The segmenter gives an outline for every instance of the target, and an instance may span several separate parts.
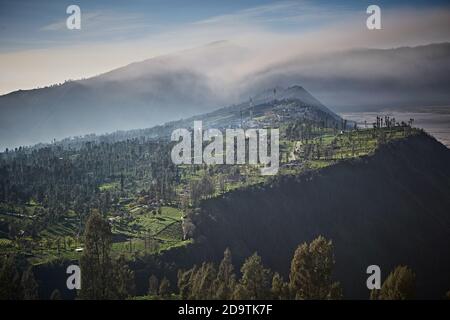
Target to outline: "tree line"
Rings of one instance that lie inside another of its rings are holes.
[[[340,299],[344,297],[340,283],[333,280],[333,271],[335,264],[332,241],[320,236],[309,243],[302,243],[296,248],[291,263],[288,279],[284,279],[280,274],[265,267],[260,256],[256,253],[247,258],[240,269],[240,276],[235,272],[230,249],[226,249],[222,260],[218,266],[211,262],[204,262],[200,265],[195,265],[191,269],[178,271],[176,287],[172,288],[169,280],[164,277],[160,281],[155,275],[151,275],[148,282],[148,295],[154,299],[208,300],[212,299],[231,300],[258,300],[273,299],[277,300],[296,299],[302,300],[309,299]],[[134,273],[123,256],[114,257],[112,253],[112,235],[109,223],[95,209],[90,215],[85,229],[84,240],[85,247],[80,261],[81,273],[81,289],[78,293],[77,299],[126,299],[135,296],[135,282]],[[38,285],[30,265],[21,273],[15,255],[2,256],[0,268],[0,300],[38,299]],[[396,299],[402,300],[414,298],[416,277],[413,271],[406,266],[398,266],[388,276],[379,290],[373,290],[370,294],[371,299],[391,300]],[[62,294],[56,289],[49,298],[60,299]]]

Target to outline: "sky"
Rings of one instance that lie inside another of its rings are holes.
[[[266,58],[279,53],[286,43],[296,53],[311,50],[336,50],[355,47],[392,47],[450,41],[450,18],[448,1],[283,1],[229,0],[225,1],[205,0],[146,1],[90,0],[81,1],[71,0],[0,0],[0,95],[16,90],[35,88],[63,82],[67,80],[91,77],[133,62],[201,46],[215,41],[226,40],[258,50],[263,47],[273,47]],[[372,3],[381,7],[383,31],[369,32],[364,24],[367,18],[366,8]],[[66,8],[74,3],[81,8],[81,30],[69,30],[66,26]]]

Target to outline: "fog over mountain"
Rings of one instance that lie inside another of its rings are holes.
[[[61,85],[33,90],[17,91],[0,97],[0,149],[49,141],[70,136],[146,127],[210,111],[247,100],[263,90],[279,86],[286,87],[299,84],[325,105],[334,111],[372,110],[382,108],[405,108],[413,106],[450,105],[450,93],[447,86],[450,81],[450,43],[392,49],[356,49],[323,54],[294,52],[286,54],[280,46],[280,56],[273,55],[273,51],[256,50],[222,41],[202,47],[138,62],[89,79],[67,82]]]
[[[415,47],[405,47],[393,49],[360,49],[306,57],[301,57],[285,62],[273,65],[255,73],[246,78],[247,83],[257,88],[270,85],[274,83],[285,85],[291,83],[301,83],[325,104],[339,111],[359,111],[378,110],[384,108],[403,109],[420,106],[448,105],[450,101],[449,81],[450,77],[450,43],[444,43]]]

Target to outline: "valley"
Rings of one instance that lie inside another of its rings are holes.
[[[112,237],[112,256],[126,260],[132,265],[151,256],[179,267],[188,267],[205,259],[217,259],[227,246],[231,247],[239,262],[253,251],[259,251],[272,267],[285,270],[284,259],[289,256],[294,244],[322,234],[338,222],[332,219],[318,228],[313,220],[309,222],[310,231],[293,238],[284,238],[282,247],[272,242],[266,251],[263,243],[288,232],[282,230],[286,218],[294,226],[302,226],[302,212],[307,204],[289,205],[293,199],[302,199],[297,195],[289,195],[296,187],[284,192],[283,199],[263,200],[267,207],[263,210],[258,203],[251,204],[253,192],[270,189],[272,198],[274,185],[283,185],[283,181],[308,180],[314,176],[337,172],[346,166],[358,168],[358,164],[376,158],[380,151],[398,143],[423,139],[424,133],[408,124],[388,117],[377,117],[369,127],[361,128],[331,112],[302,88],[295,86],[274,93],[268,91],[257,98],[206,114],[152,128],[112,134],[57,141],[51,144],[13,150],[0,154],[0,173],[2,184],[0,192],[0,243],[3,255],[15,254],[26,264],[44,269],[53,264],[76,262],[82,257],[85,244],[83,234],[89,213],[93,210],[101,214],[111,227]],[[277,176],[265,176],[260,173],[261,164],[220,165],[192,164],[175,165],[170,157],[174,142],[170,140],[170,132],[176,128],[193,126],[194,121],[203,121],[203,129],[216,128],[223,130],[230,128],[277,128],[280,132],[279,170]],[[346,190],[352,178],[350,173],[348,178],[339,188],[335,179],[330,179],[336,189],[330,190],[330,195],[310,194],[309,199],[315,203],[322,203],[316,214],[320,213],[345,212],[345,208],[335,208],[331,205],[332,193],[338,190]],[[241,227],[256,226],[263,221],[253,215],[263,211],[264,218],[278,212],[281,216],[272,220],[270,229],[261,229],[258,233],[268,238],[240,239]],[[366,195],[355,195],[354,203],[347,206],[366,207],[367,203],[358,203],[358,199],[368,199]],[[235,198],[239,209],[223,202]],[[350,297],[362,293],[349,286]],[[212,220],[210,210],[221,212],[229,208]],[[340,233],[330,232],[331,239],[340,239]],[[368,176],[362,180],[369,185],[374,177]],[[300,212],[298,217],[292,216],[298,206]],[[287,210],[294,210],[285,218],[281,218]],[[270,256],[276,246],[277,258]],[[316,188],[305,187],[305,194]],[[52,288],[45,288],[48,295]],[[233,237],[227,236],[232,229]]]

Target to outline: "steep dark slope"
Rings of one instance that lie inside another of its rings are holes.
[[[372,156],[357,160],[349,161],[324,169],[314,174],[278,179],[269,187],[261,187],[229,193],[222,198],[205,201],[197,225],[197,239],[200,244],[190,253],[190,257],[219,259],[226,246],[230,247],[238,264],[252,252],[258,251],[267,265],[287,275],[291,257],[296,246],[303,241],[309,241],[319,235],[323,235],[333,240],[335,246],[336,278],[343,283],[344,293],[347,298],[367,298],[369,293],[365,286],[367,265],[376,264],[381,267],[383,279],[397,264],[405,264],[413,268],[417,274],[418,296],[441,298],[450,287],[450,151],[432,137],[423,134],[383,146]]]

